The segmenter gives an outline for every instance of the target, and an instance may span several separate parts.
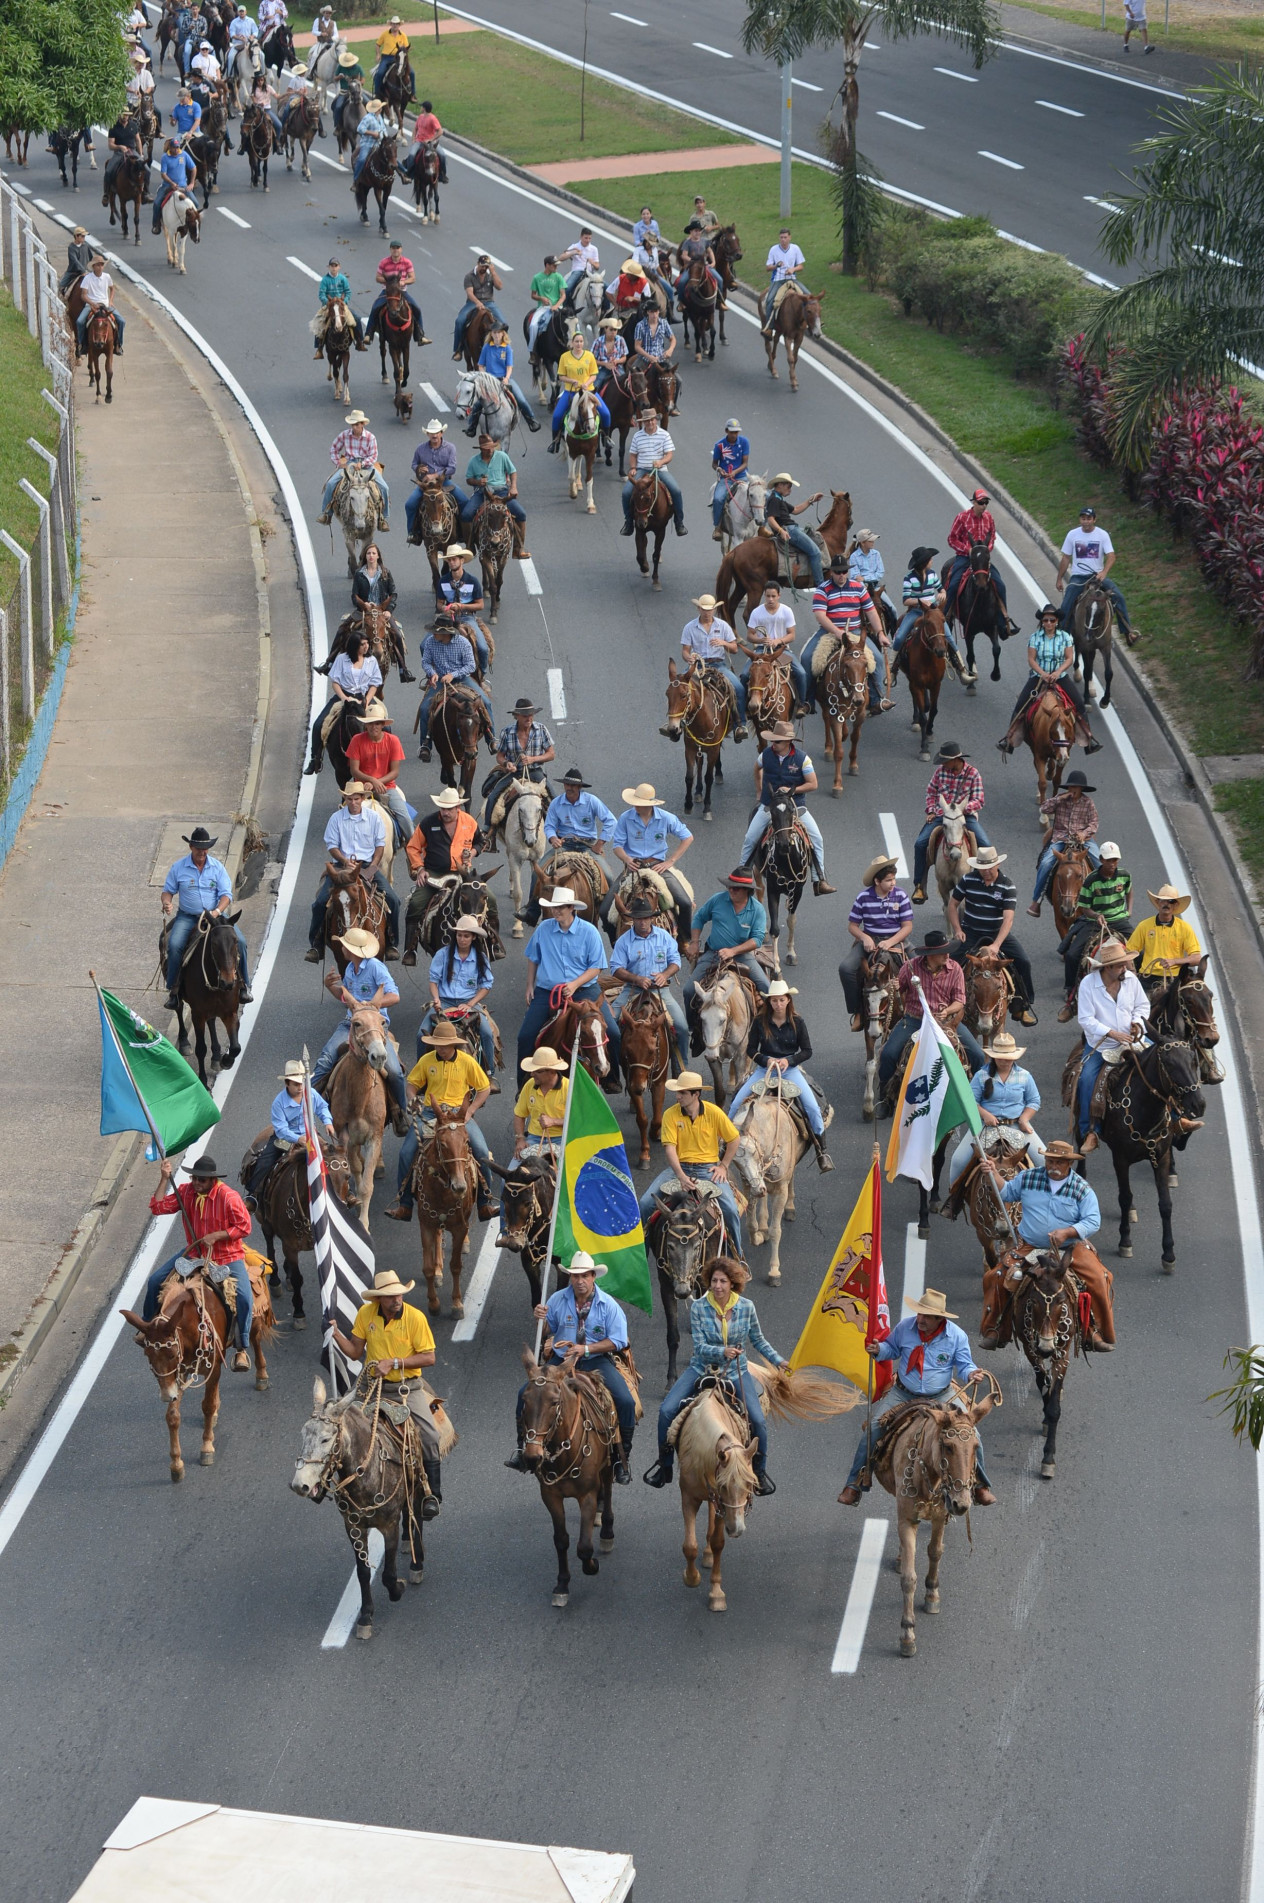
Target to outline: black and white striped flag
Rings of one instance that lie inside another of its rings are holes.
[[[329,1195],[322,1153],[316,1133],[309,1078],[304,1084],[304,1116],[311,1230],[323,1315],[332,1311],[342,1332],[349,1335],[356,1316],[362,1304],[361,1291],[373,1285],[374,1259],[372,1241],[353,1211]],[[352,1370],[334,1343],[331,1329],[324,1328],[321,1362],[328,1372],[334,1398],[347,1393],[355,1384],[358,1370]]]

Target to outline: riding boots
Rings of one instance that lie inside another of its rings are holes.
[[[421,1516],[423,1520],[428,1521],[436,1517],[440,1510],[442,1495],[439,1459],[427,1457],[423,1459],[424,1470],[429,1492],[422,1505]]]
[[[511,1457],[503,1463],[507,1468],[524,1473],[531,1473],[533,1470],[524,1455],[522,1448],[519,1446]]]
[[[643,1476],[643,1481],[648,1485],[657,1489],[663,1488],[671,1483],[673,1476],[673,1460],[670,1454],[660,1456],[654,1465]]]
[[[811,1139],[816,1159],[818,1170],[822,1173],[827,1173],[833,1170],[835,1165],[825,1146],[824,1137],[813,1135]],[[856,1024],[857,1029],[861,1028]]]

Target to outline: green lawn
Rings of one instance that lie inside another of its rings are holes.
[[[34,542],[39,523],[39,511],[16,485],[23,476],[44,495],[48,492],[48,467],[27,446],[26,438],[33,436],[52,450],[57,446],[57,417],[40,393],[50,380],[41,358],[38,342],[30,336],[25,317],[15,310],[8,287],[0,281],[0,493],[5,499],[0,521],[17,542],[28,548]],[[6,607],[19,574],[17,561],[0,544],[0,608]]]
[[[1257,56],[1264,50],[1264,18],[1220,17],[1200,11],[1195,18],[1179,17],[1193,10],[1178,6],[1165,35],[1162,8],[1157,0],[1147,18],[1151,40],[1160,49],[1169,46],[1180,51],[1232,62]],[[1040,0],[1011,0],[1026,11],[1060,19],[1084,27],[1101,29],[1101,10],[1040,3]],[[1108,57],[1120,56],[1123,30],[1123,9],[1118,0],[1110,0],[1107,9],[1107,29],[1110,46],[1102,45]],[[1134,34],[1132,45],[1139,48],[1139,35]],[[1159,64],[1161,51],[1152,57]]]

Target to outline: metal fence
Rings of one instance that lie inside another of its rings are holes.
[[[70,602],[73,585],[72,557],[78,519],[72,353],[55,269],[19,189],[0,174],[0,272],[39,347],[50,381],[41,394],[59,419],[56,453],[30,437],[31,473],[16,485],[37,509],[40,517],[34,541],[27,548],[5,529],[6,499],[0,494],[0,543],[18,563],[18,578],[7,601],[0,601],[0,798],[4,797],[54,663],[58,624]]]

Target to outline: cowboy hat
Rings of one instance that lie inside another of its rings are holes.
[[[403,1297],[415,1287],[415,1281],[401,1282],[394,1270],[385,1270],[375,1273],[372,1287],[361,1291],[361,1300],[370,1303],[396,1296]]]
[[[770,742],[782,741],[794,742],[796,737],[794,729],[791,723],[784,721],[779,721],[773,724],[769,734]]]
[[[990,1042],[983,1046],[985,1055],[991,1058],[1016,1061],[1024,1054],[1027,1047],[1017,1044],[1011,1034],[1005,1031],[996,1032]]]
[[[340,941],[346,949],[355,955],[365,958],[375,958],[380,950],[379,940],[374,934],[360,927],[353,927],[341,935]]]
[[[924,939],[916,949],[918,955],[932,955],[950,952],[952,942],[947,934],[936,927],[926,932]]]
[[[754,874],[746,868],[739,866],[725,876],[723,883],[729,886],[737,886],[745,890],[754,890]]]
[[[947,763],[953,760],[969,758],[957,741],[943,741],[940,746],[935,758],[936,763]]]
[[[579,1250],[573,1255],[569,1264],[565,1264],[558,1260],[557,1265],[559,1273],[567,1275],[578,1273],[592,1273],[596,1278],[608,1274],[607,1264],[595,1262],[592,1256],[585,1251]]]
[[[598,328],[602,330],[612,329],[620,331],[622,327],[619,318],[612,316],[608,316],[600,320]]]
[[[455,559],[473,559],[473,551],[460,542],[453,542],[444,551],[444,559],[448,561]]]
[[[770,998],[775,997],[791,997],[799,994],[797,987],[791,987],[783,979],[775,979],[770,982],[768,991],[766,995]]]
[[[440,809],[448,810],[466,803],[466,796],[462,794],[454,787],[445,787],[437,794],[430,795],[433,804]]]
[[[359,65],[358,58],[345,46],[340,49],[337,59],[337,64],[341,67],[347,68]]]
[[[1000,853],[994,848],[989,846],[980,848],[976,856],[969,859],[968,864],[971,870],[998,867],[1007,861],[1008,854]]]
[[[644,422],[653,421],[656,425],[659,419],[657,411],[653,405],[647,405],[640,414],[640,420]]]
[[[579,911],[579,901],[568,885],[555,885],[548,898],[539,900],[545,911],[554,912],[560,911],[564,905],[569,905],[573,911]]]
[[[391,717],[384,703],[379,700],[375,700],[358,716],[362,725],[366,724],[389,721]]]
[[[519,696],[510,711],[514,715],[533,715],[540,711],[539,707],[526,696]]]
[[[694,605],[704,611],[713,612],[721,605],[716,597],[709,593],[704,593],[701,597],[691,598]]]
[[[368,796],[369,790],[365,784],[358,780],[347,780],[342,792],[342,798],[343,804],[349,799],[357,796],[364,797]]]
[[[474,915],[466,913],[459,916],[453,928],[455,932],[465,932],[485,937],[487,934],[484,926]]]
[[[78,225],[73,228],[72,235],[75,238],[82,238],[87,235],[86,228],[81,225]]]
[[[940,1319],[957,1319],[957,1316],[946,1308],[946,1298],[942,1292],[928,1286],[920,1297],[905,1297],[905,1304],[917,1314],[923,1314]]]
[[[210,835],[204,827],[199,825],[194,828],[191,835],[181,835],[184,842],[195,848],[208,848],[217,843],[217,836]]]
[[[203,1155],[186,1170],[192,1180],[224,1180],[224,1174],[209,1155]]]
[[[890,855],[884,854],[876,857],[871,861],[862,876],[862,887],[872,886],[876,880],[887,872],[898,872],[897,862]]]
[[[1137,954],[1118,941],[1111,940],[1105,943],[1096,957],[1089,960],[1089,966],[1093,969],[1101,969],[1123,963],[1135,963]]]
[[[623,263],[621,270],[622,274],[631,277],[645,279],[646,274],[643,268],[635,259],[630,258]]]
[[[1072,787],[1083,793],[1091,793],[1097,791],[1096,787],[1088,783],[1086,774],[1080,768],[1070,772],[1062,783],[1062,790],[1064,791]]]
[[[1121,858],[1121,850],[1117,842],[1107,840],[1100,845],[1099,852],[1102,860],[1113,859],[1117,860]]]
[[[1147,895],[1156,906],[1162,903],[1171,903],[1176,913],[1180,915],[1187,909],[1191,902],[1191,895],[1181,894],[1171,883],[1164,883],[1157,892],[1148,892]]]
[[[446,1019],[438,1018],[430,1034],[423,1034],[421,1041],[433,1047],[448,1047],[459,1045],[461,1041],[459,1034],[453,1025]]]
[[[682,1070],[677,1077],[665,1079],[665,1088],[675,1091],[701,1091],[713,1088],[710,1084],[705,1082],[697,1071],[690,1070]]]
[[[739,420],[735,417],[731,417],[725,423],[724,428],[726,432],[732,430],[740,431],[742,426]]]
[[[657,794],[654,786],[648,782],[640,782],[635,787],[623,789],[621,796],[625,804],[634,807],[658,806],[665,803]]]
[[[565,1073],[567,1067],[566,1060],[557,1053],[550,1045],[540,1045],[534,1053],[521,1060],[520,1068],[529,1073],[537,1073],[547,1071]]]
[[[911,551],[909,562],[910,569],[918,570],[928,564],[939,552],[937,548],[924,545],[919,545]]]
[[[632,919],[654,918],[658,913],[658,906],[642,894],[639,894],[629,902],[626,915]]]
[[[284,1082],[305,1080],[308,1074],[307,1066],[300,1059],[286,1060],[282,1073],[277,1080]]]
[[[344,420],[348,425],[353,425],[357,423],[367,424],[370,420],[366,414],[361,410],[355,409],[345,415]]]
[[[1045,1151],[1045,1159],[1076,1161],[1082,1160],[1082,1153],[1076,1150],[1070,1142],[1063,1139],[1057,1139],[1047,1145]]]
[[[773,476],[772,481],[773,486],[782,483],[786,483],[793,487],[802,486],[787,472],[782,472]]]
[[[562,785],[574,785],[583,788],[590,788],[591,784],[583,779],[579,767],[575,766],[567,770],[563,778]]]
[[[436,433],[442,434],[446,431],[447,425],[441,419],[432,417],[428,420],[424,426],[425,433],[429,434]]]

